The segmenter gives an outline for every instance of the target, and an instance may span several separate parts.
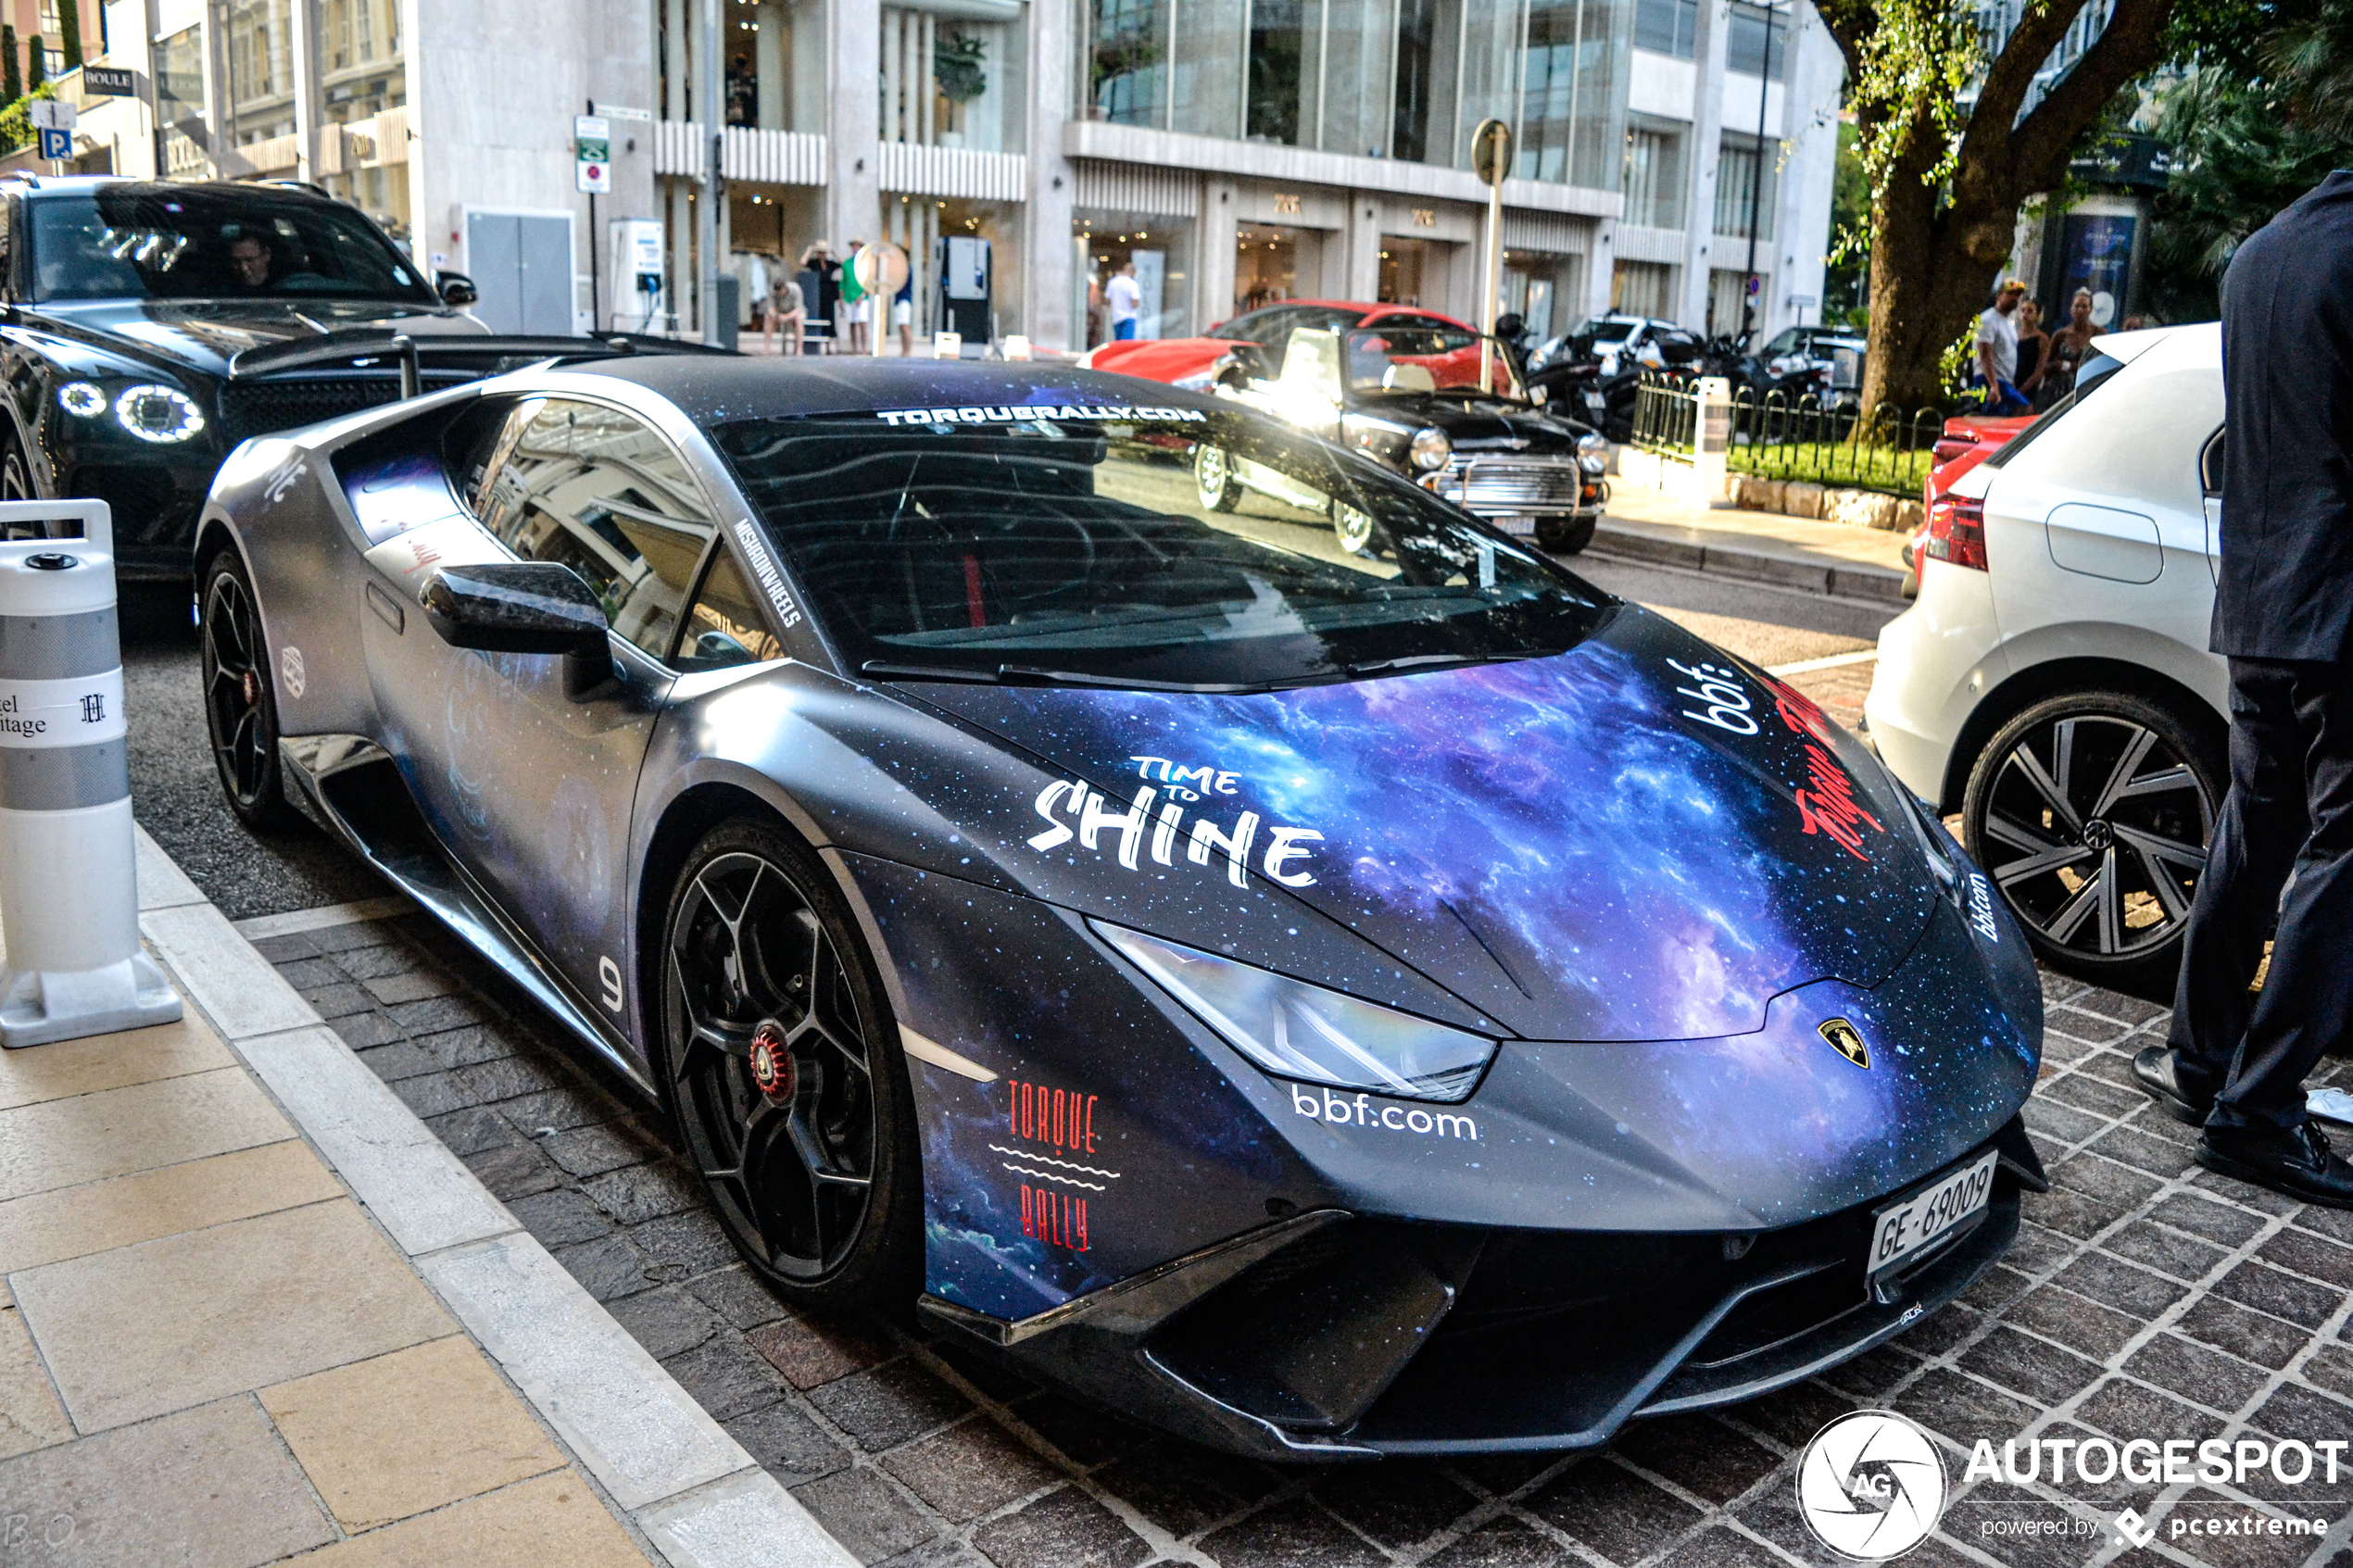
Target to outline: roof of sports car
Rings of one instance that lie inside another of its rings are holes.
[[[935,407],[991,407],[1075,404],[1231,410],[1231,406],[1158,383],[1041,362],[812,358],[727,357],[688,354],[625,357],[565,367],[569,370],[631,381],[664,396],[698,422]]]

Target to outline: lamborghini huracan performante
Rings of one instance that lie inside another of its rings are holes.
[[[2041,994],[2020,931],[1941,826],[1799,692],[1579,578],[1397,475],[1242,406],[1073,368],[645,358],[524,370],[242,445],[220,475],[197,543],[209,727],[230,803],[259,827],[300,798],[670,1113],[735,1246],[786,1299],[910,1310],[1045,1381],[1200,1442],[1277,1459],[1590,1446],[1634,1418],[1743,1399],[1858,1353],[1943,1305],[2007,1248],[2040,1170],[2019,1119],[2040,1057]],[[1194,458],[1204,442],[1286,479],[1222,510],[1202,502]],[[1388,545],[1378,558],[1343,551],[1328,521],[1340,506],[1374,519]]]

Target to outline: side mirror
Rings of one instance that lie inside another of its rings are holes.
[[[442,270],[434,274],[435,286],[445,304],[454,307],[469,306],[478,302],[480,293],[469,275]]]
[[[489,652],[575,656],[605,666],[609,663],[608,623],[602,607],[588,585],[572,569],[556,563],[522,562],[446,567],[434,572],[419,594],[420,603],[433,630],[449,646]]]

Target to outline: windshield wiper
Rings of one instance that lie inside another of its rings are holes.
[[[1457,665],[1529,660],[1553,657],[1550,653],[1538,650],[1480,653],[1435,653],[1352,663],[1345,667],[1347,674],[1352,677],[1379,674],[1403,673]]]
[[[997,670],[985,667],[966,667],[893,662],[883,660],[866,660],[860,667],[861,673],[886,679],[950,682],[975,684],[1001,684],[1001,678]]]

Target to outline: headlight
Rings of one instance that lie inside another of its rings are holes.
[[[1451,1102],[1466,1099],[1499,1047],[1496,1042],[1223,958],[1099,923],[1098,932],[1233,1047],[1271,1075],[1402,1098]]]
[[[174,388],[159,384],[141,384],[128,387],[118,395],[114,404],[117,420],[126,432],[145,441],[160,444],[175,444],[190,440],[206,427],[201,410],[186,395]]]
[[[1602,459],[1604,464],[1609,454],[1609,443],[1601,433],[1589,432],[1579,438],[1577,448],[1579,458],[1592,458]]]
[[[1434,427],[1427,427],[1415,433],[1410,442],[1409,452],[1414,466],[1424,470],[1434,470],[1443,468],[1452,457],[1451,440],[1444,432]]]
[[[94,418],[103,413],[107,406],[107,400],[101,387],[87,382],[71,382],[59,388],[58,398],[61,407],[69,413],[81,418]]]

